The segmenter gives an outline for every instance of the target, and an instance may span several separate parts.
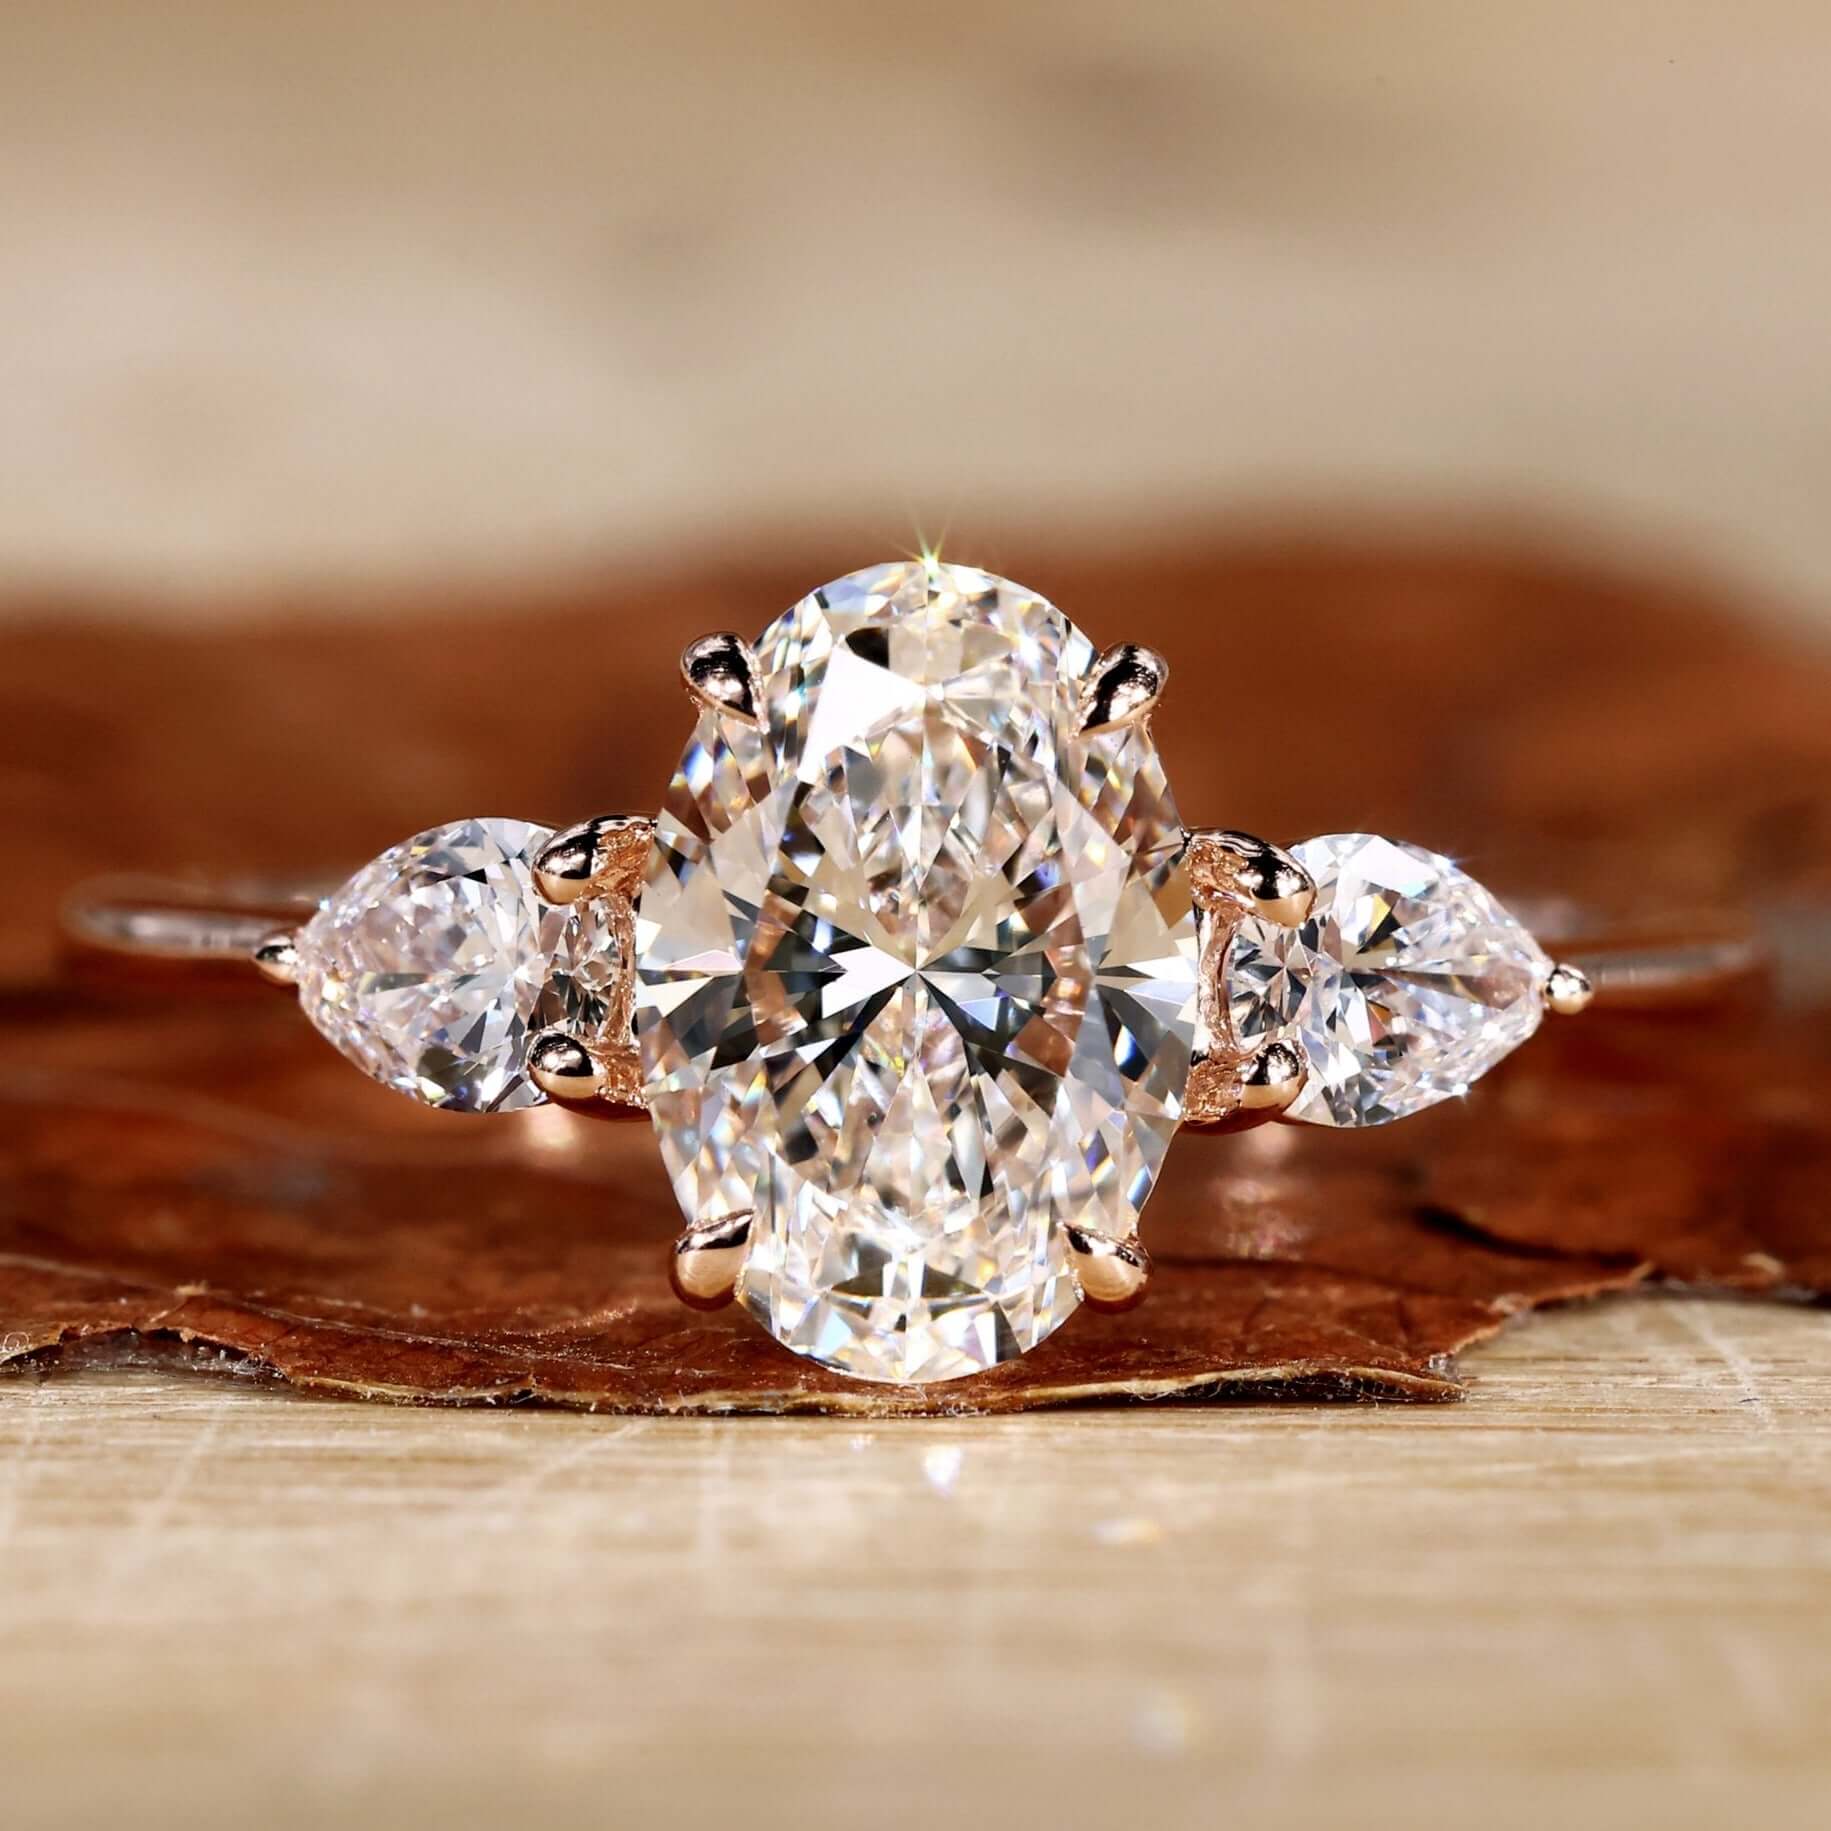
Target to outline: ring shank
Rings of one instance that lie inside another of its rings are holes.
[[[90,880],[77,886],[64,900],[60,917],[65,940],[89,952],[139,960],[184,963],[246,962],[274,932],[297,924],[317,909],[321,893],[310,888],[255,881],[213,886],[187,880],[117,876]]]
[[[1592,984],[1595,1005],[1613,1009],[1652,1009],[1708,1003],[1748,987],[1770,964],[1772,947],[1751,918],[1717,911],[1696,911],[1664,916],[1656,924],[1641,920],[1603,919],[1594,911],[1563,899],[1515,906],[1516,911],[1548,953],[1580,970]]]
[[[1565,957],[1585,974],[1594,989],[1597,1002],[1611,1009],[1643,1009],[1704,1002],[1728,995],[1760,976],[1767,966],[1767,950],[1753,932],[1737,937],[1660,942],[1638,941],[1595,941],[1563,949]]]

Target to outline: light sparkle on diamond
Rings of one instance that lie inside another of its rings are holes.
[[[761,730],[707,711],[671,785],[638,914],[638,1038],[657,1137],[684,1212],[697,1223],[748,1210],[756,1215],[740,1293],[755,1316],[790,1348],[861,1378],[905,1381],[956,1378],[1027,1351],[1067,1318],[1078,1301],[1063,1237],[1069,1223],[1130,1237],[1180,1115],[1196,1025],[1198,949],[1178,819],[1146,729],[1077,736],[1081,682],[1095,661],[1093,646],[1049,603],[997,577],[933,561],[873,567],[809,595],[759,641]]]

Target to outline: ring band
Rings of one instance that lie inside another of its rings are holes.
[[[394,846],[328,896],[248,884],[220,897],[136,879],[82,887],[64,912],[71,938],[106,953],[184,961],[251,960],[297,993],[317,1027],[373,1077],[432,1106],[494,1112],[551,1100],[608,1116],[649,1113],[685,1216],[672,1261],[676,1292],[700,1308],[739,1298],[784,1346],[856,1378],[928,1382],[971,1374],[1033,1348],[1084,1303],[1117,1310],[1141,1298],[1149,1271],[1137,1224],[1175,1131],[1285,1121],[1347,1127],[1386,1123],[1463,1092],[1555,1012],[1713,997],[1761,970],[1758,942],[1732,925],[1586,938],[1555,904],[1540,926],[1563,935],[1560,958],[1450,858],[1374,834],[1330,834],[1283,849],[1234,830],[1183,828],[1150,733],[1168,667],[1132,644],[1099,652],[1051,603],[998,577],[927,558],[856,572],[803,598],[752,645],[732,634],[701,638],[681,659],[699,721],[658,815],[604,816],[560,832],[520,820],[462,820]]]
[[[91,877],[75,887],[65,899],[60,917],[66,938],[89,953],[176,964],[248,966],[291,914],[306,917],[320,909],[335,886],[292,887],[255,883],[221,884],[139,875]],[[1769,954],[1751,924],[1701,912],[1682,922],[1663,920],[1655,931],[1642,924],[1620,928],[1565,906],[1554,906],[1531,930],[1579,969],[1592,984],[1592,1006],[1609,1010],[1682,1009],[1713,1002],[1740,989],[1766,969]]]

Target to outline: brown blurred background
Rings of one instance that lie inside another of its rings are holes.
[[[1434,528],[1495,521],[1573,545],[1741,579],[1770,611],[1825,621],[1831,586],[1831,15],[1805,0],[1708,4],[1022,4],[564,5],[9,2],[0,15],[0,596],[91,590],[172,615],[251,610],[305,590],[328,611],[352,581],[503,581],[624,561],[677,568],[795,532],[837,572],[951,529],[950,550],[975,559],[1251,525],[1398,518]]]

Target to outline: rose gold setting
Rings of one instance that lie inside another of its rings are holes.
[[[1288,929],[1304,924],[1316,902],[1317,886],[1290,851],[1232,828],[1186,832],[1182,858],[1195,904],[1199,942],[1198,1019],[1181,1123],[1199,1129],[1240,1130],[1286,1117],[1306,1086],[1306,1058],[1295,1042],[1275,1039],[1246,1048],[1234,1034],[1226,1002],[1225,969],[1236,932],[1246,919]],[[657,827],[648,815],[597,815],[553,836],[533,862],[535,889],[548,905],[599,907],[621,963],[602,1034],[586,1037],[555,1027],[527,1039],[525,1077],[546,1099],[574,1111],[612,1118],[644,1112],[642,1073],[635,1046],[636,940],[634,907]],[[94,951],[175,960],[241,959],[278,986],[297,987],[302,972],[297,933],[267,923],[306,902],[296,893],[254,895],[210,905],[191,888],[117,879],[75,892],[65,909],[68,936]],[[1541,987],[1544,1009],[1564,1017],[1586,1011],[1600,995],[1628,1005],[1677,1001],[1741,984],[1762,968],[1763,951],[1751,931],[1584,957],[1555,963]],[[1170,671],[1161,656],[1134,643],[1106,649],[1082,682],[1077,736],[1147,724],[1161,700]],[[740,1213],[686,1228],[671,1247],[669,1278],[682,1303],[703,1311],[728,1305],[740,1291],[754,1216]],[[739,636],[721,631],[691,642],[680,657],[681,676],[697,705],[721,718],[760,723],[757,655]],[[1152,1263],[1139,1242],[1072,1225],[1065,1229],[1068,1269],[1086,1306],[1108,1312],[1130,1309],[1145,1296]]]
[[[1588,1009],[1594,1000],[1595,988],[1589,975],[1571,962],[1558,962],[1545,982],[1544,999],[1547,1008],[1554,1014],[1564,1016],[1577,1015]]]
[[[753,725],[759,722],[758,668],[756,658],[749,644],[732,632],[716,632],[690,642],[680,657],[680,673],[691,695],[700,706]]]
[[[560,1029],[546,1032],[531,1040],[527,1061],[529,1078],[550,1100],[600,1116],[637,1116],[643,1111],[642,1078],[634,1041],[635,953],[634,903],[654,835],[654,819],[640,815],[599,815],[557,834],[535,860],[535,885],[541,896],[558,905],[598,904],[614,936],[622,966],[603,1033],[604,1040],[576,1036]]]
[[[1189,833],[1183,858],[1196,902],[1200,943],[1200,1029],[1185,1100],[1184,1125],[1241,1130],[1281,1117],[1301,1091],[1304,1070],[1300,1053],[1285,1044],[1270,1044],[1253,1055],[1241,1049],[1231,1030],[1223,989],[1225,959],[1235,928],[1249,914],[1287,927],[1301,923],[1314,903],[1315,887],[1302,867],[1283,848],[1236,830],[1204,829]]]
[[[635,815],[598,816],[556,835],[535,861],[535,887],[551,904],[568,905],[584,900],[620,898],[630,902],[639,888],[654,829],[652,818]]]
[[[1085,1228],[1071,1227],[1065,1231],[1070,1265],[1083,1301],[1095,1311],[1115,1313],[1131,1309],[1144,1300],[1151,1267],[1149,1257],[1135,1239],[1121,1241]]]
[[[548,1030],[533,1038],[526,1057],[528,1076],[538,1088],[552,1100],[567,1103],[590,1101],[603,1098],[610,1074],[605,1059],[578,1038],[562,1030]]]
[[[1168,664],[1152,650],[1135,644],[1121,644],[1107,650],[1098,660],[1083,689],[1079,732],[1084,736],[1147,720],[1161,699],[1169,677]]]
[[[252,950],[252,960],[257,969],[270,983],[287,987],[297,986],[300,964],[296,935],[288,930],[270,935]]]
[[[748,1247],[753,1217],[747,1212],[686,1229],[677,1239],[670,1255],[670,1280],[677,1298],[690,1308],[707,1311],[725,1307],[734,1300]]]

